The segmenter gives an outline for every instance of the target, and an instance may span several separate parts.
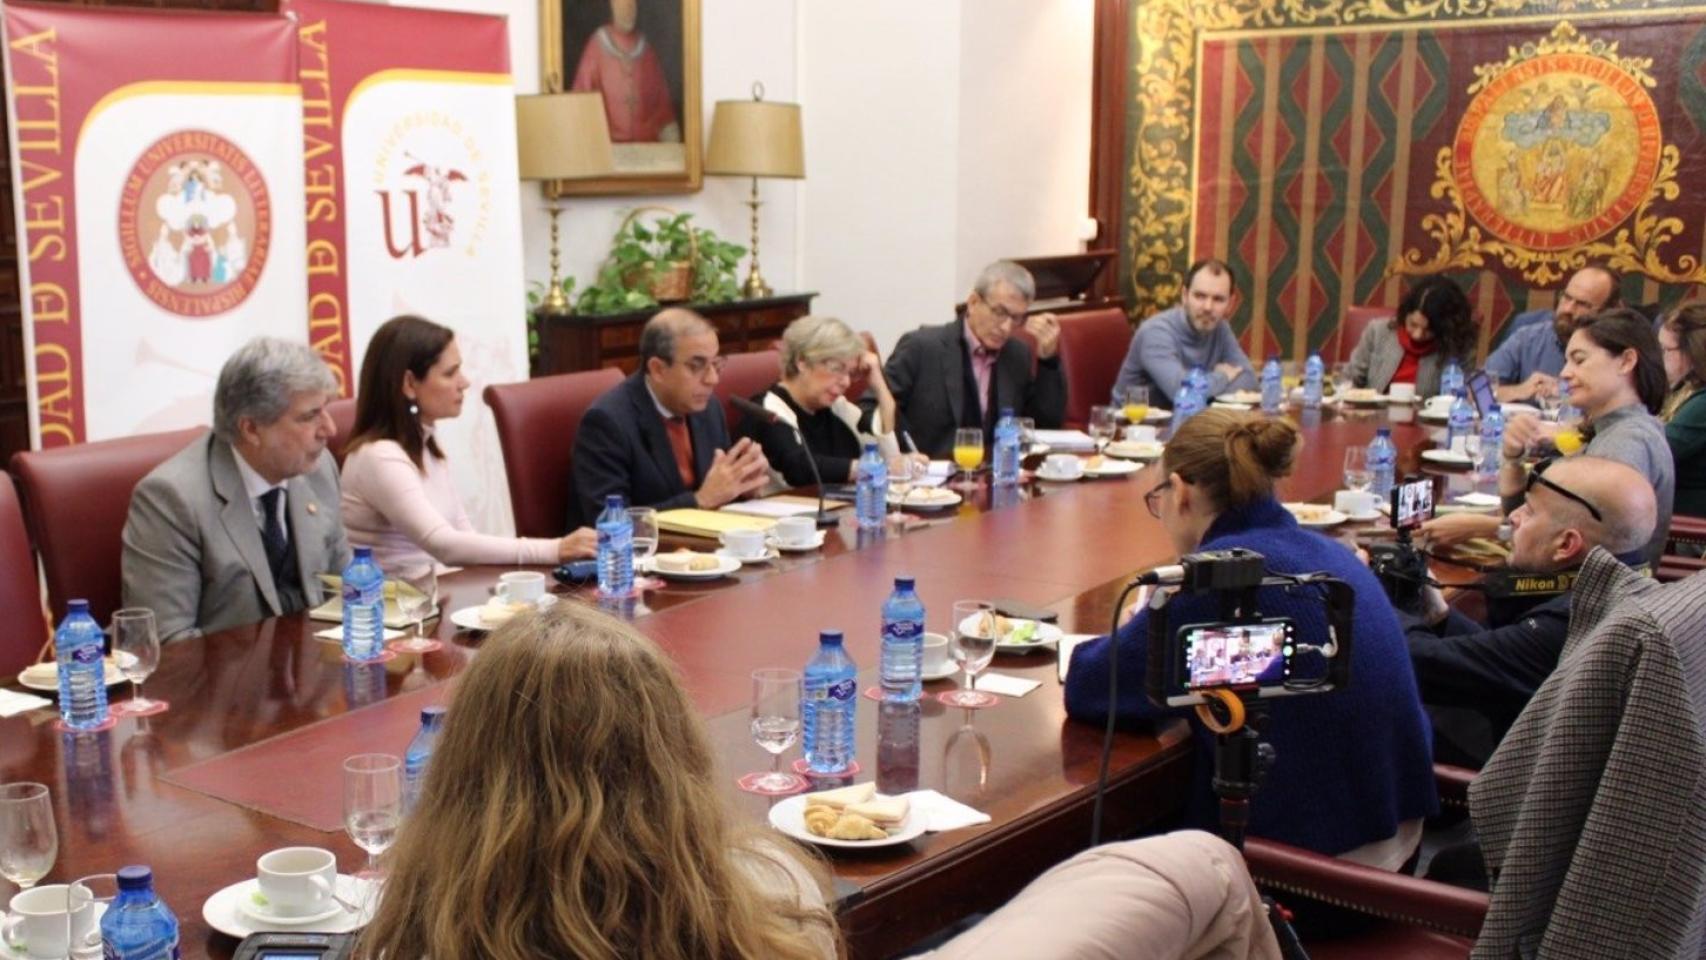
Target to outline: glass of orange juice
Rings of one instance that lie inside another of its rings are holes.
[[[1149,395],[1148,388],[1143,386],[1128,386],[1122,390],[1119,399],[1123,414],[1128,422],[1134,424],[1139,424],[1143,422],[1149,411]]]
[[[972,475],[982,464],[984,457],[984,442],[983,431],[978,428],[961,428],[956,431],[953,450],[953,459],[962,472],[962,486],[973,486]]]

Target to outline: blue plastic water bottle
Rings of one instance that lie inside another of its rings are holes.
[[[351,660],[364,661],[377,659],[383,653],[384,607],[384,580],[382,571],[372,557],[371,547],[355,546],[350,564],[342,572],[342,600],[343,610],[342,643],[345,656]]]
[[[1261,408],[1265,414],[1277,414],[1282,411],[1284,403],[1284,391],[1282,370],[1277,355],[1270,355],[1263,367],[1261,378]]]
[[[1377,435],[1367,448],[1366,461],[1372,478],[1370,490],[1383,501],[1389,499],[1395,480],[1397,452],[1391,438],[1391,427],[1383,425],[1377,428]]]
[[[440,735],[446,708],[441,705],[422,708],[420,728],[407,747],[404,759],[404,813],[411,811],[418,799],[430,759]]]
[[[1504,426],[1504,421],[1500,406],[1495,402],[1481,417],[1480,431],[1481,445],[1478,472],[1487,475],[1497,475],[1501,460],[1502,437]]]
[[[154,892],[151,869],[146,866],[123,866],[117,873],[118,894],[100,920],[103,960],[176,960],[180,959],[179,923],[174,914]]]
[[[1474,410],[1465,392],[1461,389],[1457,392],[1448,414],[1446,449],[1467,451],[1467,440],[1474,428]]]
[[[604,509],[596,521],[597,546],[596,557],[599,594],[609,597],[624,597],[633,591],[633,531],[632,520],[627,511],[624,497],[620,494],[607,494]]]
[[[1440,393],[1444,395],[1453,395],[1465,388],[1465,378],[1463,370],[1456,360],[1449,360],[1443,369],[1439,380]]]
[[[1012,408],[1003,408],[994,428],[993,482],[997,484],[1014,484],[1019,481],[1021,457],[1021,431]]]
[[[820,632],[820,648],[805,668],[802,713],[805,758],[811,773],[832,774],[844,772],[854,759],[855,712],[857,701],[857,667],[845,651],[841,631]]]
[[[856,516],[858,524],[862,529],[879,529],[884,526],[887,510],[888,476],[887,465],[875,443],[866,443],[857,464],[858,478],[856,488]]]
[[[882,609],[880,681],[884,700],[896,702],[916,701],[921,695],[921,672],[925,609],[914,588],[914,577],[896,577],[893,588]]]
[[[1304,377],[1304,407],[1310,409],[1319,408],[1322,402],[1323,390],[1324,364],[1319,354],[1311,353],[1306,361]]]
[[[1173,427],[1175,432],[1187,420],[1206,407],[1206,395],[1205,391],[1206,377],[1199,366],[1188,372],[1183,379],[1174,399],[1174,410]]]
[[[56,630],[54,640],[58,669],[61,718],[66,727],[81,730],[93,729],[104,723],[109,716],[104,669],[105,635],[89,612],[86,599],[69,600],[67,615]]]
[[[1567,383],[1560,378],[1557,382],[1558,392],[1558,407],[1556,417],[1557,422],[1564,423],[1580,419],[1580,411],[1572,406],[1570,398],[1570,390]]]

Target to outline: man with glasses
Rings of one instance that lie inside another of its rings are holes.
[[[1208,398],[1230,391],[1256,388],[1257,380],[1250,362],[1226,322],[1238,303],[1236,285],[1231,269],[1221,260],[1207,259],[1191,265],[1186,274],[1186,291],[1182,303],[1144,320],[1133,335],[1116,382],[1115,391],[1132,386],[1148,387],[1152,405],[1170,408],[1188,371],[1201,367],[1208,377]]]
[[[684,308],[660,310],[643,328],[639,345],[639,369],[592,404],[582,421],[572,455],[570,528],[594,525],[608,494],[621,493],[630,506],[716,508],[764,488],[770,469],[762,450],[748,438],[731,443],[721,403],[711,402],[725,359],[720,356],[717,332],[702,316]]]
[[[921,328],[903,335],[883,370],[898,408],[903,438],[908,436],[919,452],[940,460],[951,456],[957,428],[981,428],[987,445],[994,423],[1003,409],[1011,408],[1016,416],[1033,418],[1037,427],[1058,428],[1064,418],[1066,389],[1058,358],[1059,322],[1052,313],[1026,316],[1036,288],[1029,270],[1009,261],[997,261],[982,270],[967,298],[963,320]],[[1021,326],[1035,342],[1035,363],[1031,346],[1014,334]]]
[[[1449,607],[1437,587],[1426,586],[1418,613],[1400,610],[1421,695],[1435,723],[1435,758],[1477,768],[1487,759],[1535,691],[1557,665],[1569,625],[1572,598],[1568,589],[1523,610],[1520,599],[1488,599],[1489,623],[1484,625]],[[1513,529],[1508,572],[1544,578],[1576,572],[1594,547],[1602,546],[1631,568],[1645,569],[1644,549],[1656,525],[1657,508],[1652,485],[1638,471],[1618,461],[1584,455],[1539,463],[1528,476],[1525,502],[1508,517]]]

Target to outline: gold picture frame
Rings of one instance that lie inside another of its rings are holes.
[[[617,172],[604,178],[555,182],[560,195],[619,195],[692,193],[701,189],[703,152],[701,73],[700,0],[540,0],[541,82],[545,93],[578,89],[602,91],[605,96]],[[619,101],[608,82],[613,77],[637,91]],[[668,119],[675,121],[677,139],[672,139]],[[663,113],[664,99],[673,116]],[[626,14],[627,24],[615,22]],[[659,97],[659,84],[667,94]]]

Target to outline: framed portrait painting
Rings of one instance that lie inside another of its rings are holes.
[[[541,58],[544,90],[601,93],[610,128],[616,171],[611,177],[558,183],[564,195],[697,192],[701,184],[700,0],[540,0]]]

